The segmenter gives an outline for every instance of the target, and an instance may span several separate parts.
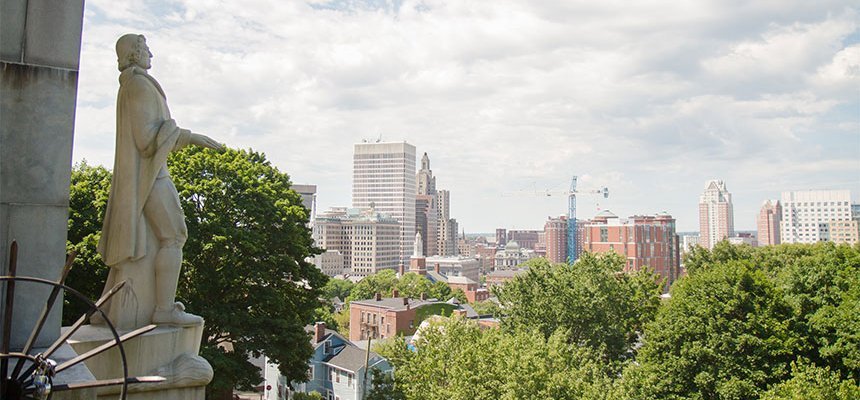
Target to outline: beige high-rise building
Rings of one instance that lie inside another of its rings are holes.
[[[757,221],[757,238],[759,246],[776,245],[781,243],[780,236],[780,229],[782,217],[782,208],[779,200],[766,200],[762,206]]]
[[[711,180],[706,183],[704,193],[700,196],[699,207],[700,233],[700,239],[699,243],[703,248],[711,249],[718,242],[734,235],[733,212],[733,208],[731,195],[726,188],[725,182],[718,180]]]
[[[781,239],[782,243],[815,243],[820,241],[851,242],[851,230],[852,212],[850,190],[813,190],[811,191],[791,191],[783,192],[781,196],[782,218]]]
[[[451,256],[456,255],[456,237],[458,228],[457,223],[450,218],[450,192],[447,190],[438,190],[436,194],[438,217],[438,225],[437,248],[436,253],[441,256]]]
[[[415,235],[416,209],[415,211],[417,189],[415,157],[416,151],[414,146],[405,142],[379,142],[375,143],[357,143],[354,147],[353,190],[353,208],[373,208],[380,213],[387,215],[397,220],[400,225],[400,265],[408,265]]]
[[[397,269],[400,264],[400,222],[379,212],[372,208],[364,209],[333,208],[318,216],[313,232],[316,245],[330,252],[338,252],[342,257],[343,263],[342,272],[357,276],[366,276],[384,269]],[[335,267],[330,264],[331,260],[320,260],[317,266],[324,270],[334,271]],[[410,255],[413,250],[410,245]]]

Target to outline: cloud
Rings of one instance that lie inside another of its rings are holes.
[[[147,3],[94,0],[86,3],[74,159],[112,165],[112,110],[118,85],[113,43],[125,32],[145,33],[155,56],[152,72],[166,90],[172,113],[181,126],[212,136],[232,146],[261,150],[296,182],[319,184],[319,207],[351,205],[352,145],[365,137],[408,142],[429,153],[440,187],[452,190],[452,214],[469,230],[490,230],[497,226],[542,228],[545,217],[566,212],[565,200],[500,198],[501,193],[528,187],[566,187],[574,173],[597,186],[609,186],[612,196],[601,204],[622,215],[666,210],[677,217],[680,229],[697,229],[696,202],[704,180],[722,176],[735,193],[738,227],[750,228],[761,199],[778,196],[779,184],[829,179],[860,194],[860,167],[845,160],[860,159],[858,79],[858,8],[845,1],[795,2],[588,2],[522,1],[488,2],[434,0],[289,2],[258,0],[239,2],[192,0]]]

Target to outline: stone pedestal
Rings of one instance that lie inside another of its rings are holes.
[[[129,376],[148,376],[157,375],[167,378],[164,382],[129,385],[127,400],[161,399],[168,400],[203,400],[205,396],[205,387],[213,378],[213,370],[206,360],[198,355],[203,331],[203,325],[189,327],[161,326],[143,335],[127,341],[124,345]],[[73,335],[68,342],[78,354],[83,353],[113,340],[110,330],[103,326],[95,325],[86,325]],[[86,366],[97,379],[121,378],[122,374],[122,365],[119,350],[114,348],[86,361]],[[98,398],[115,398],[121,386],[98,388]]]

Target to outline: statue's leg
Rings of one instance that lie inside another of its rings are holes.
[[[190,325],[202,323],[202,318],[185,313],[181,304],[175,302],[175,298],[182,260],[182,248],[187,238],[187,230],[176,190],[170,178],[166,177],[156,180],[151,193],[144,207],[144,215],[154,232],[159,242],[158,249],[155,259],[155,298],[156,308],[152,318],[154,323],[169,323],[183,325]]]

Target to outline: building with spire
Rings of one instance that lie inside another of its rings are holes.
[[[725,182],[721,180],[711,180],[706,182],[704,192],[700,197],[699,206],[700,236],[699,244],[703,247],[711,250],[715,244],[720,241],[728,238],[734,236],[733,212],[732,197],[726,188]]]
[[[436,255],[439,230],[439,215],[438,206],[436,198],[436,180],[430,167],[430,161],[426,151],[421,158],[421,168],[417,174],[416,182],[418,183],[415,203],[416,215],[416,222],[415,231],[421,233],[423,241],[423,254],[429,256]]]

